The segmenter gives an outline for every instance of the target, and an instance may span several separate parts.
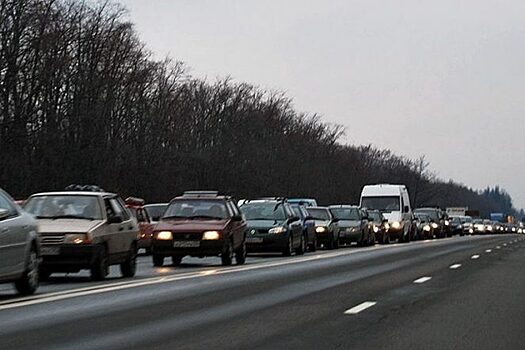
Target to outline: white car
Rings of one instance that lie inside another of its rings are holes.
[[[369,210],[379,210],[388,221],[388,233],[390,240],[397,239],[401,242],[409,242],[413,235],[414,229],[413,214],[408,191],[405,185],[378,184],[364,186],[361,196],[360,207]]]
[[[15,287],[20,294],[27,295],[33,294],[37,289],[39,281],[39,255],[40,249],[38,237],[36,220],[16,205],[10,196],[0,189],[0,283],[14,283]]]

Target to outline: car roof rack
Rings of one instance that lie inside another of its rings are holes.
[[[183,194],[184,197],[193,197],[197,198],[202,197],[218,197],[219,193],[218,191],[185,191]]]

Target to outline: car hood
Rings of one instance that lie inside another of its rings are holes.
[[[106,222],[103,220],[97,220],[89,221],[91,220],[71,219],[58,219],[54,220],[46,219],[38,219],[38,226],[39,232],[44,234],[49,233],[86,233],[92,231]]]
[[[248,228],[269,229],[278,226],[283,226],[284,222],[282,221],[268,220],[248,220],[247,223]]]
[[[341,220],[338,222],[338,226],[343,228],[350,227],[359,227],[361,223],[360,221],[350,220]]]
[[[400,222],[402,221],[402,214],[399,212],[389,212],[391,213],[386,212],[382,214],[388,221],[390,223],[397,221]]]
[[[175,232],[202,231],[224,230],[229,220],[166,220],[158,223],[155,229],[157,231],[161,231],[166,230]]]

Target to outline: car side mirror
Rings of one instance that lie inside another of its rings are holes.
[[[340,220],[341,219],[335,218],[332,220],[334,223],[338,223]]]
[[[405,206],[404,208],[404,212],[407,213],[409,213],[410,209],[409,206]]]
[[[6,209],[0,209],[0,221],[3,220],[7,219],[9,216],[9,211]]]
[[[111,224],[119,224],[123,222],[123,218],[120,216],[113,216],[108,218],[108,223]]]

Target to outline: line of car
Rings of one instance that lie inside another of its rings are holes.
[[[381,184],[364,186],[359,205],[342,204],[320,207],[314,199],[271,197],[236,201],[231,196],[221,195],[215,191],[188,191],[167,203],[145,204],[144,200],[130,197],[124,201],[118,195],[107,192],[95,186],[69,186],[65,191],[34,194],[23,203],[23,210],[6,192],[0,191],[0,282],[13,282],[20,294],[33,294],[37,288],[39,281],[47,279],[53,272],[75,272],[88,269],[93,280],[105,280],[111,265],[119,265],[122,277],[133,277],[136,271],[138,250],[143,248],[152,258],[153,265],[159,267],[169,258],[174,266],[179,266],[185,256],[201,257],[220,256],[222,265],[245,264],[248,254],[268,252],[289,256],[313,252],[320,248],[335,249],[355,243],[360,246],[425,239],[440,238],[455,234],[476,233],[476,221],[450,218],[438,208],[420,208],[412,211],[407,188],[402,185]]]

